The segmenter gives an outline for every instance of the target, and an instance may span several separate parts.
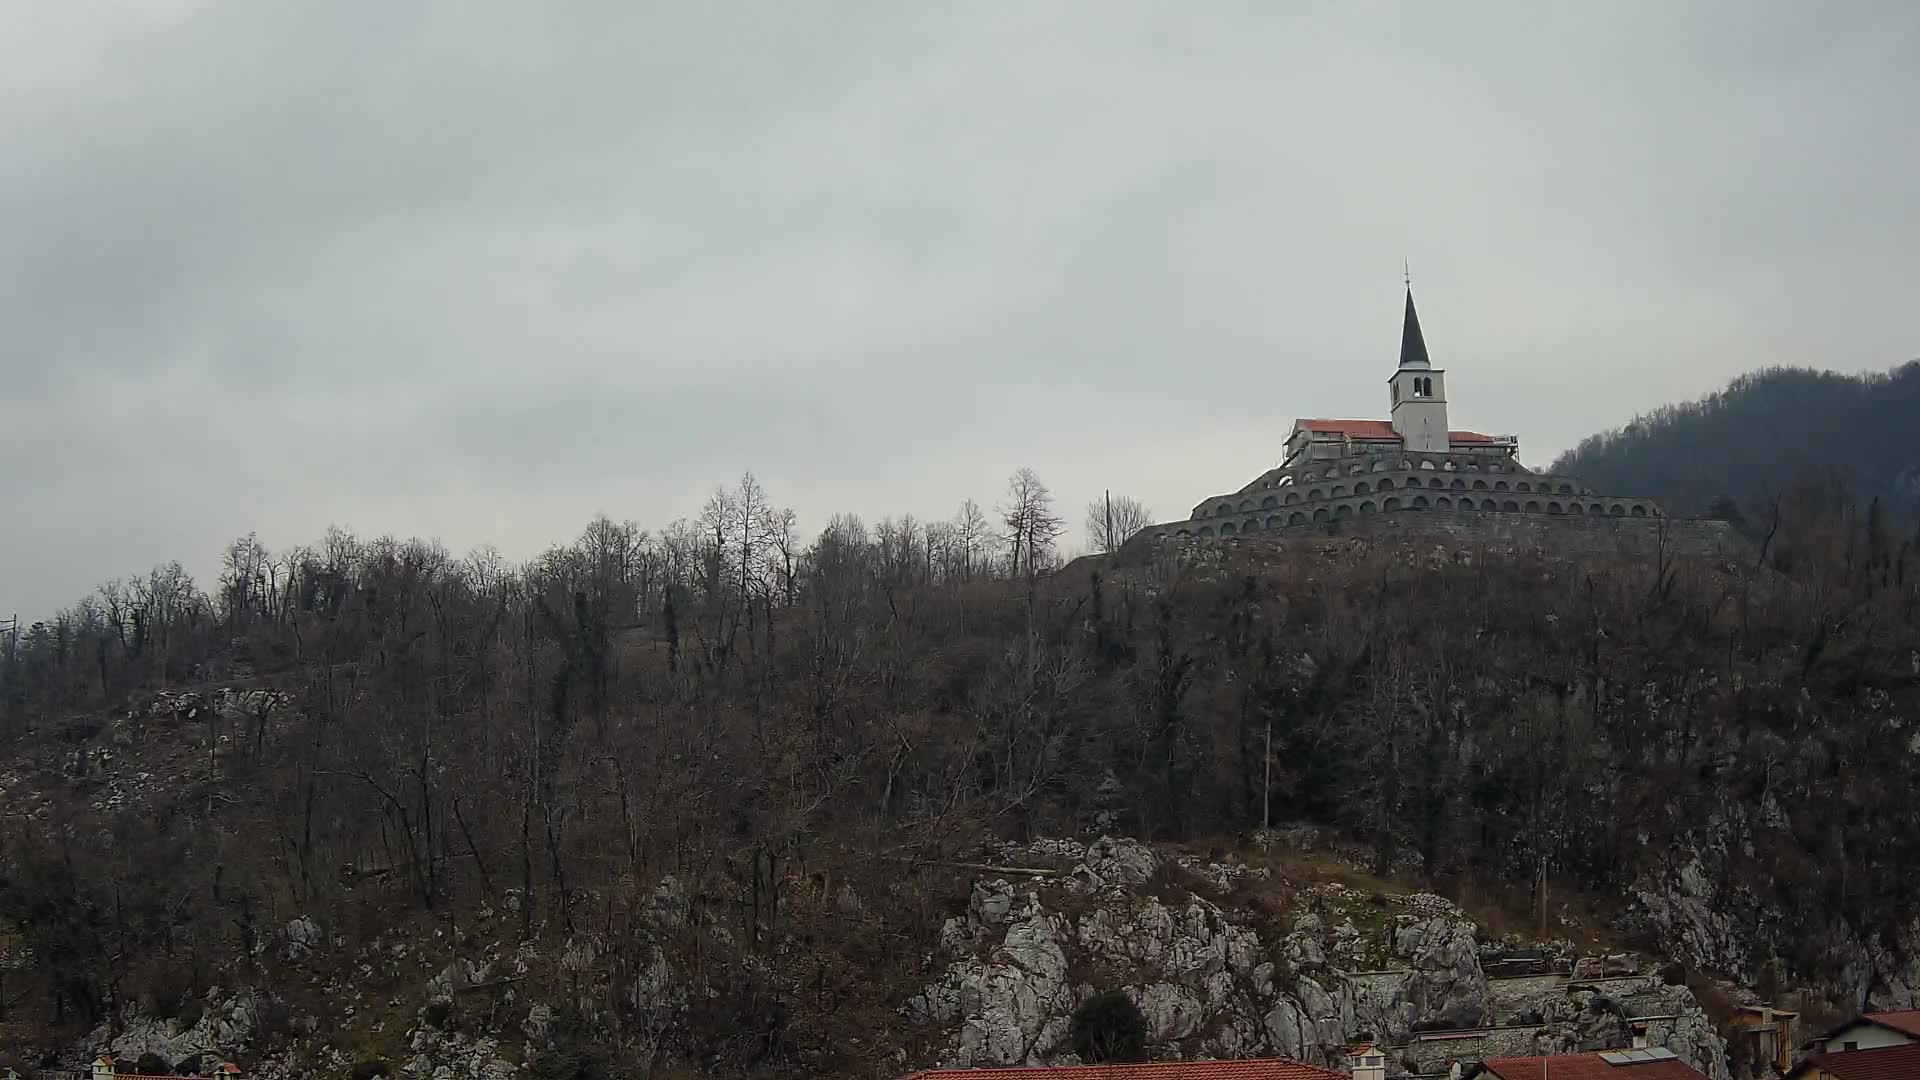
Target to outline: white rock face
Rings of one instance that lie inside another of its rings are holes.
[[[1063,884],[1075,916],[1049,909],[1040,884],[1016,886],[998,877],[975,882],[965,914],[947,921],[941,936],[947,969],[902,1009],[908,1017],[952,1031],[943,1064],[965,1067],[1060,1064],[1071,1059],[1071,1013],[1098,988],[1121,988],[1140,1009],[1149,1027],[1149,1050],[1155,1058],[1283,1056],[1312,1061],[1360,1036],[1394,1045],[1404,1045],[1415,1028],[1469,1028],[1495,1020],[1474,925],[1456,905],[1431,894],[1383,899],[1347,890],[1340,896],[1350,907],[1299,913],[1286,933],[1263,936],[1242,917],[1197,894],[1171,904],[1139,890],[1166,866],[1157,852],[1137,842],[1104,837],[1090,844]],[[1502,1010],[1539,1014],[1540,1025],[1514,1050],[1527,1053],[1622,1048],[1631,1042],[1622,1015],[1674,1015],[1649,1032],[1652,1045],[1666,1045],[1714,1080],[1727,1080],[1725,1049],[1689,991],[1648,979],[1618,1004],[1602,1007],[1548,979],[1534,1001],[1519,999],[1503,984]],[[1189,871],[1214,888],[1241,880],[1196,863]],[[1370,964],[1365,975],[1343,974],[1363,959]],[[1097,988],[1074,975],[1081,970],[1102,984]]]

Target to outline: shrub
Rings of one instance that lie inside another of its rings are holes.
[[[1147,1020],[1132,1000],[1121,990],[1108,990],[1093,995],[1074,1012],[1071,1022],[1075,1051],[1086,1063],[1134,1062],[1146,1060]]]
[[[362,1059],[354,1065],[351,1071],[351,1080],[375,1080],[389,1075],[389,1067],[386,1061],[378,1058]]]
[[[142,1075],[151,1076],[161,1076],[168,1075],[171,1071],[170,1064],[163,1058],[157,1054],[150,1051],[141,1054],[136,1060],[134,1066],[134,1071]]]
[[[451,1002],[437,1000],[428,1004],[423,1011],[422,1018],[427,1025],[440,1029],[447,1029],[452,1010]]]
[[[602,1080],[607,1073],[601,1061],[589,1053],[573,1050],[562,1049],[539,1054],[528,1062],[527,1070],[530,1080]]]

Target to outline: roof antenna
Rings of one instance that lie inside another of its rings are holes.
[[[1406,286],[1410,291],[1410,261],[1403,263],[1404,277]]]

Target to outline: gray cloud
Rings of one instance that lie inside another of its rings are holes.
[[[1396,342],[1399,260],[1412,257],[1427,330],[1463,425],[1516,433],[1537,463],[1592,431],[1767,363],[1882,369],[1915,355],[1908,319],[1918,213],[1907,195],[1920,16],[1907,4],[1619,3],[1584,12],[1523,5],[1047,3],[1034,5],[495,3],[0,3],[0,420],[14,448],[0,485],[11,528],[0,539],[0,607],[45,614],[109,576],[178,556],[205,574],[226,539],[254,528],[273,546],[315,539],[329,522],[529,554],[601,511],[655,523],[695,511],[709,489],[751,468],[811,526],[833,512],[945,514],[968,495],[990,502],[1011,467],[1033,464],[1071,508],[1112,486],[1171,516],[1270,463],[1295,415],[1378,415]]]

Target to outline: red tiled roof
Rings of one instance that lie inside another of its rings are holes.
[[[1335,419],[1298,419],[1295,427],[1316,433],[1344,435],[1353,439],[1400,440],[1400,435],[1393,430],[1389,421],[1356,419],[1341,420]]]
[[[1920,1075],[1920,1043],[1865,1050],[1815,1054],[1801,1063],[1789,1076],[1796,1077],[1808,1075],[1815,1066],[1840,1080],[1912,1080]]]
[[[1920,1038],[1920,1010],[1904,1010],[1863,1014],[1862,1019]]]
[[[1390,421],[1363,419],[1297,419],[1296,427],[1313,433],[1343,435],[1349,439],[1366,440],[1399,441],[1401,437],[1393,428]],[[1494,436],[1468,431],[1449,431],[1449,443],[1483,444],[1495,442]]]
[[[1523,1057],[1491,1059],[1484,1062],[1486,1069],[1501,1080],[1542,1080],[1543,1075],[1548,1080],[1706,1080],[1705,1075],[1678,1060],[1670,1059],[1611,1065],[1598,1052],[1547,1057]]]
[[[911,1074],[904,1080],[1350,1080],[1347,1074],[1286,1059],[1251,1059],[1247,1060],[1191,1061],[1079,1066],[994,1068],[980,1069],[934,1069]]]

